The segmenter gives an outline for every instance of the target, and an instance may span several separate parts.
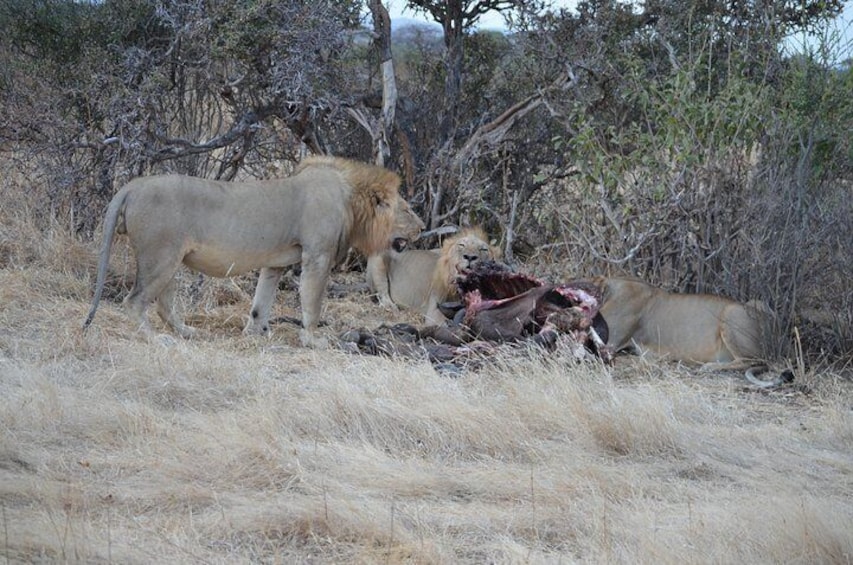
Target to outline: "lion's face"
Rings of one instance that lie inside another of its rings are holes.
[[[463,232],[460,236],[449,241],[445,245],[442,256],[447,261],[448,269],[448,274],[451,280],[473,268],[479,262],[495,259],[496,255],[495,251],[484,239],[479,232]]]
[[[402,198],[398,198],[394,213],[394,226],[392,234],[392,247],[395,251],[400,252],[404,250],[409,242],[417,238],[425,226],[422,220],[415,214],[406,200]]]

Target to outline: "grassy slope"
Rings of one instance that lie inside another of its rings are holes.
[[[191,320],[205,330],[198,341],[148,341],[135,332],[115,302],[106,300],[86,336],[78,331],[87,311],[95,246],[84,247],[57,230],[45,233],[34,230],[25,211],[8,207],[0,215],[0,517],[0,553],[7,561],[158,562],[350,562],[481,563],[486,562],[849,563],[853,556],[853,393],[850,383],[826,372],[809,374],[810,394],[790,390],[767,394],[747,390],[735,375],[700,375],[686,368],[621,357],[613,368],[515,352],[498,356],[482,371],[454,379],[437,375],[427,363],[298,349],[295,327],[278,326],[272,339],[245,338],[239,334],[251,286],[207,282]],[[335,331],[407,316],[385,312],[358,294],[328,301],[324,315]],[[297,314],[295,293],[282,293],[277,300],[278,313]],[[114,268],[119,274],[131,264],[121,243],[114,252]]]

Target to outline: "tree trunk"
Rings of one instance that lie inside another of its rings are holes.
[[[369,6],[373,19],[375,36],[374,41],[380,60],[380,65],[382,76],[382,113],[379,120],[374,120],[362,114],[361,119],[356,118],[362,126],[366,128],[371,136],[373,144],[373,158],[375,163],[380,166],[384,166],[386,160],[390,157],[389,132],[393,131],[395,116],[395,111],[398,95],[391,48],[391,24],[389,14],[380,0],[369,0]]]

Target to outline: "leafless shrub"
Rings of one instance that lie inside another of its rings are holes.
[[[42,193],[46,211],[73,217],[76,231],[90,237],[115,189],[134,175],[173,172],[230,179],[241,173],[266,177],[270,162],[294,160],[304,145],[316,152],[326,152],[316,130],[336,110],[351,74],[340,72],[348,62],[342,57],[350,35],[345,32],[358,22],[355,4],[328,2],[301,3],[257,2],[242,10],[228,3],[202,4],[193,0],[172,0],[161,3],[52,4],[41,9],[32,8],[24,0],[12,3],[0,21],[11,34],[5,38],[4,61],[8,65],[2,135],[25,144],[30,158],[45,177],[48,189]],[[64,40],[51,43],[52,32]],[[41,35],[31,30],[47,28]]]

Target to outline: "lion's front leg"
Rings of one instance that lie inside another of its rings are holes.
[[[272,306],[279,281],[284,272],[285,268],[281,267],[269,267],[261,269],[253,301],[249,319],[244,329],[244,334],[257,334],[268,335],[270,331],[269,322]]]
[[[303,346],[318,348],[328,348],[328,340],[316,334],[321,313],[322,299],[325,292],[331,268],[331,259],[324,255],[309,258],[303,255],[300,285],[300,299],[302,311],[303,328],[300,333],[300,339]]]
[[[447,323],[447,319],[438,307],[439,299],[434,293],[430,293],[426,304],[424,308],[424,314],[427,325],[444,325]]]
[[[389,266],[389,259],[386,253],[372,255],[368,258],[366,271],[368,287],[376,294],[380,305],[388,309],[397,310],[397,306],[393,301],[390,294],[390,283],[388,274]]]

